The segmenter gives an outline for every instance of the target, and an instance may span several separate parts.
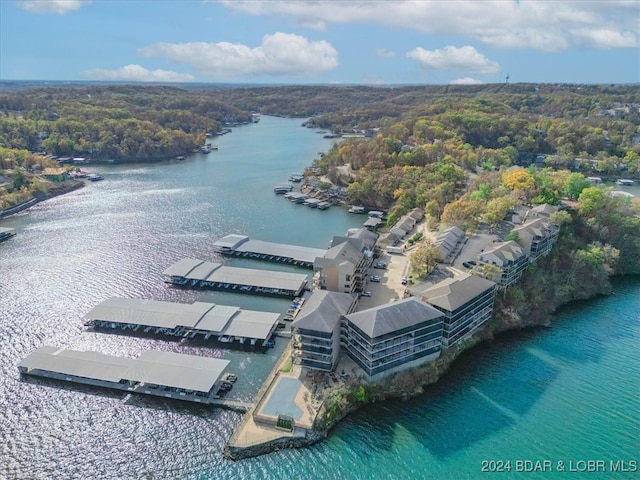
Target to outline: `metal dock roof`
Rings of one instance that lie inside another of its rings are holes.
[[[224,333],[229,336],[236,337],[255,338],[263,340],[269,338],[274,329],[279,317],[279,313],[261,312],[241,311],[233,320]]]
[[[178,326],[193,327],[216,305],[211,303],[197,302],[190,304],[175,303],[143,299],[135,299],[112,297],[95,307],[85,315],[85,319],[107,321],[173,329]]]
[[[37,370],[103,381],[118,383],[122,380],[147,383],[200,392],[209,392],[230,362],[220,359],[181,354],[171,352],[153,351],[144,352],[138,359],[115,357],[96,352],[67,350],[49,346],[43,346],[22,360],[18,366],[24,373],[38,374],[29,370]]]
[[[270,332],[274,329],[279,317],[278,313],[256,311],[252,310],[243,310],[236,306],[218,305],[211,303],[197,302],[190,304],[138,299],[131,299],[114,297],[107,300],[94,308],[84,316],[88,321],[103,321],[124,324],[156,327],[172,329],[180,326],[190,330],[250,338],[263,339],[268,338]]]
[[[320,249],[279,243],[275,243],[258,240],[249,240],[239,245],[235,250],[238,252],[244,252],[271,255],[279,257],[284,257],[306,262],[313,263],[317,257],[321,257],[326,253],[326,249]]]
[[[297,291],[302,289],[307,280],[307,275],[302,274],[274,271],[232,267],[223,266],[213,272],[207,280],[214,282],[235,284],[267,288],[272,288]]]

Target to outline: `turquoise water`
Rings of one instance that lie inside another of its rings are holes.
[[[418,399],[370,406],[345,419],[327,440],[307,449],[280,452],[234,463],[221,458],[224,445],[241,418],[237,413],[117,394],[96,389],[20,379],[15,365],[42,343],[132,357],[153,348],[229,359],[240,378],[232,393],[240,400],[251,400],[284,345],[282,341],[264,356],[144,338],[102,334],[84,330],[81,317],[99,302],[113,295],[185,302],[200,300],[284,313],[287,301],[226,293],[176,289],[163,284],[161,271],[183,257],[200,258],[240,266],[300,271],[290,267],[218,258],[211,244],[226,233],[243,233],[259,239],[319,247],[327,246],[332,236],[362,224],[363,218],[336,208],[319,211],[295,205],[272,193],[272,188],[303,168],[332,144],[313,131],[299,127],[303,120],[264,117],[259,124],[239,128],[215,141],[220,149],[208,155],[198,154],[184,161],[150,165],[90,167],[105,177],[103,182],[89,183],[85,188],[40,204],[28,211],[1,221],[1,226],[16,228],[19,235],[0,245],[0,392],[0,478],[103,478],[206,479],[315,478],[319,479],[640,478],[638,472],[621,473],[603,472],[515,472],[516,460],[577,461],[581,460],[638,461],[640,430],[640,278],[615,282],[615,294],[561,310],[550,328],[513,333],[464,354],[444,380]],[[482,472],[482,461],[512,461],[512,472]]]

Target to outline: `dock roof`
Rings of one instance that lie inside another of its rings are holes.
[[[195,391],[208,392],[213,386],[229,363],[229,361],[219,359],[159,351],[146,351],[138,359],[115,357],[96,352],[67,350],[50,346],[42,346],[20,362],[18,366],[28,369],[34,369],[117,383],[123,379]]]
[[[42,370],[85,378],[111,382],[118,382],[124,378],[133,359],[113,357],[97,352],[90,351],[84,352],[63,349],[51,346],[43,346],[30,354],[19,363],[17,367]]]
[[[235,306],[215,305],[214,307],[205,313],[195,327],[195,329],[216,332],[223,332],[229,322],[240,310],[240,308]]]
[[[179,276],[184,277],[195,268],[205,262],[204,261],[190,258],[186,258],[179,261],[174,264],[168,268],[163,272],[163,275],[170,276]]]
[[[316,257],[323,256],[326,250],[322,249],[300,246],[249,239],[249,240],[238,246],[235,251],[242,252],[248,252],[290,258],[307,262],[313,263]]]
[[[267,288],[275,288],[287,290],[298,291],[303,287],[307,280],[307,275],[294,273],[266,270],[232,267],[223,266],[216,270],[209,277],[207,281],[244,285]]]
[[[229,336],[236,337],[255,338],[265,340],[269,338],[274,329],[280,315],[277,313],[252,311],[243,311],[239,312],[233,319],[230,325],[225,329],[224,334]]]
[[[174,329],[176,326],[193,327],[200,321],[202,317],[214,307],[213,303],[196,302],[192,304],[175,303],[144,299],[135,299],[112,297],[94,308],[85,315],[85,319],[108,321]]]
[[[248,241],[249,237],[245,235],[229,234],[214,242],[213,247],[216,248],[225,248],[234,250],[235,249],[244,242]]]

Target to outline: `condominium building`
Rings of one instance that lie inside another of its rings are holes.
[[[349,355],[364,371],[368,381],[376,381],[388,375],[437,358],[440,354],[444,315],[438,310],[414,297],[404,299],[346,315],[343,320],[342,341]]]
[[[476,329],[488,321],[492,316],[496,284],[481,277],[464,273],[442,281],[428,288],[420,293],[420,298],[444,314],[444,321],[442,337],[442,346],[449,347],[458,343],[472,335]]]
[[[373,250],[377,236],[363,227],[350,233],[350,235],[333,237],[330,247],[322,257],[317,257],[314,263],[314,271],[319,272],[318,283],[319,288],[337,292],[349,293],[362,291],[365,283],[366,271],[371,264],[373,257]]]
[[[489,278],[498,284],[498,289],[503,289],[516,282],[522,275],[529,263],[528,257],[520,245],[514,241],[509,241],[504,243],[499,243],[498,245],[479,254],[477,258],[479,263],[479,269],[485,279],[489,277],[484,266],[486,264],[493,265],[499,268],[499,276],[496,278]]]
[[[538,259],[549,254],[558,237],[559,229],[557,226],[551,223],[544,217],[539,217],[516,227],[512,231],[518,233],[518,243],[522,246],[529,257],[529,262],[534,262]]]
[[[355,297],[347,293],[333,292],[326,290],[315,290],[305,302],[292,324],[292,330],[294,337],[294,344],[293,359],[294,363],[313,369],[328,371],[332,371],[335,367],[340,354],[340,320],[342,316],[351,312],[355,304]]]

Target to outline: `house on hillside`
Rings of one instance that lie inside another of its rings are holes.
[[[68,180],[69,176],[66,170],[62,167],[54,168],[49,167],[44,169],[42,173],[43,177],[51,181],[56,182],[63,182]]]
[[[443,263],[451,263],[455,258],[456,254],[462,246],[465,238],[464,231],[457,226],[453,226],[446,229],[437,235],[435,245],[439,250],[443,260]]]
[[[326,371],[334,370],[340,356],[340,332],[341,318],[351,312],[355,305],[356,297],[349,294],[316,289],[305,302],[292,324],[292,330],[294,341],[293,359],[294,363],[311,369]]]
[[[492,314],[496,287],[495,283],[477,276],[464,273],[444,280],[420,292],[418,296],[424,301],[444,314],[444,320],[442,340],[443,346],[450,347],[464,340],[473,334],[477,329],[491,318]]]
[[[343,322],[343,344],[349,355],[364,371],[368,381],[377,381],[391,374],[438,358],[442,347],[441,341],[444,317],[443,313],[413,296],[391,303],[382,305],[346,315]]]

